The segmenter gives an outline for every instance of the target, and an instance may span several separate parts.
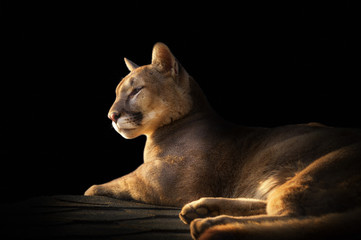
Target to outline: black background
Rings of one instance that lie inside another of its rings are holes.
[[[360,31],[359,18],[360,8],[352,1],[287,1],[283,2],[235,1],[211,1],[203,2],[105,1],[70,2],[60,1],[22,2],[2,1],[1,12],[3,19],[3,64],[1,90],[3,111],[1,129],[2,134],[1,201],[5,202],[25,199],[33,196],[57,194],[82,194],[92,184],[105,182],[121,176],[131,171],[141,164],[145,137],[126,141],[112,129],[107,113],[115,97],[115,86],[128,72],[123,61],[124,56],[141,65],[150,64],[153,44],[159,41],[166,43],[185,68],[199,83],[216,111],[226,119],[242,125],[272,127],[280,125],[318,121],[328,125],[361,128],[359,84],[360,79]]]

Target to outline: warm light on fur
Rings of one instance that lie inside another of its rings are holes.
[[[195,239],[322,239],[336,236],[342,239],[361,235],[361,131],[354,129],[341,129],[328,127],[317,123],[284,126],[271,129],[242,127],[224,121],[212,110],[199,86],[175,58],[167,46],[158,42],[153,49],[151,65],[139,66],[125,58],[125,62],[130,72],[119,84],[116,89],[116,98],[108,114],[115,130],[125,138],[134,138],[145,134],[147,139],[144,151],[144,163],[132,173],[104,184],[91,186],[84,195],[101,195],[123,199],[131,199],[153,204],[183,206],[180,217],[183,222],[190,225],[191,235]],[[238,103],[234,103],[234,109],[242,115],[242,109]]]
[[[116,112],[120,114],[120,118],[115,122],[113,122],[113,128],[125,138],[129,139],[144,135],[149,136],[158,128],[178,119],[188,113],[192,105],[192,101],[189,94],[189,77],[185,70],[180,73],[175,59],[168,49],[164,44],[158,43],[154,48],[153,53],[152,64],[140,67],[133,62],[125,58],[126,65],[131,72],[120,82],[116,90],[116,99],[113,105],[109,111],[109,114]],[[143,88],[134,95],[133,92],[136,88]],[[142,121],[137,118],[137,113],[142,115]],[[168,54],[168,59],[161,58]]]

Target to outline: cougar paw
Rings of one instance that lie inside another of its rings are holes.
[[[224,215],[220,215],[220,216],[193,220],[190,225],[190,229],[191,235],[193,239],[197,239],[208,229],[214,226],[221,225],[238,222],[236,221],[238,220],[231,216]]]
[[[206,203],[210,201],[206,198],[202,198],[198,200],[185,205],[182,209],[179,215],[180,218],[184,223],[189,224],[195,219],[198,218],[202,218],[218,216],[220,214],[217,206],[209,204]]]
[[[94,185],[92,186],[87,190],[86,191],[84,194],[86,196],[92,196],[99,195],[100,191],[100,187],[98,185]]]
[[[204,218],[202,219],[196,219],[191,222],[190,226],[190,230],[192,238],[195,240],[199,238],[203,232],[204,232],[209,228],[213,225],[212,224],[210,220],[210,218]]]

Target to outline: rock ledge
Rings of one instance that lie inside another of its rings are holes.
[[[100,239],[104,240],[111,239],[133,240],[134,239],[155,239],[159,240],[163,239],[182,240],[191,239],[189,232],[189,226],[183,224],[178,217],[180,210],[179,208],[150,205],[131,201],[124,201],[105,197],[93,196],[95,197],[66,195],[57,196],[38,197],[23,202],[1,206],[1,213],[6,223],[1,225],[5,228],[5,236],[11,239]]]

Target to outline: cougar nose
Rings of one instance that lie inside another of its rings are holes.
[[[119,120],[120,114],[121,113],[116,112],[112,112],[108,114],[108,118],[114,122],[117,122],[118,118]]]

